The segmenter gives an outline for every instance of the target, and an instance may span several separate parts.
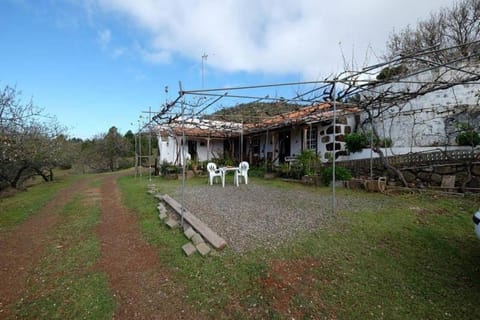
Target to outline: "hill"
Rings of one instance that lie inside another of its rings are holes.
[[[283,113],[296,110],[303,106],[296,104],[291,104],[284,102],[255,102],[249,103],[239,104],[233,107],[226,107],[204,117],[206,119],[218,120],[236,122],[252,123],[260,121],[266,118],[274,116]]]

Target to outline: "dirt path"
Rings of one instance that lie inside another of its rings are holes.
[[[11,231],[0,233],[0,319],[14,317],[15,305],[21,298],[26,289],[28,278],[45,254],[45,249],[55,236],[55,229],[60,222],[60,213],[69,202],[78,194],[88,192],[90,197],[101,197],[101,207],[102,213],[99,224],[95,228],[95,232],[101,244],[101,257],[96,267],[107,274],[111,290],[117,303],[117,309],[113,319],[203,319],[183,300],[184,290],[180,288],[170,279],[167,271],[160,263],[156,249],[145,242],[141,235],[136,216],[121,205],[121,200],[116,181],[119,175],[106,175],[101,178],[103,183],[100,191],[89,188],[89,182],[99,177],[93,176],[81,180],[62,190],[38,212]]]
[[[19,226],[7,232],[0,233],[0,312],[1,317],[6,317],[11,309],[11,304],[16,302],[20,297],[25,287],[28,275],[43,255],[45,248],[52,236],[50,232],[59,219],[59,213],[64,207],[73,197],[76,193],[81,192],[87,188],[87,179],[83,179],[62,190],[45,206]]]
[[[114,316],[115,319],[197,319],[202,318],[183,303],[182,289],[174,287],[176,286],[169,278],[167,271],[160,264],[156,250],[145,242],[138,227],[136,217],[121,205],[120,196],[116,181],[116,176],[107,176],[101,188],[102,208],[102,215],[100,223],[95,230],[101,242],[101,251],[100,268],[107,273],[111,288],[119,306]]]

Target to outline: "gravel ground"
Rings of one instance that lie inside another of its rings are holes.
[[[302,232],[316,229],[326,224],[326,219],[332,211],[332,200],[331,195],[324,195],[314,192],[315,188],[281,188],[251,183],[247,185],[241,184],[239,188],[227,183],[223,189],[220,185],[185,187],[185,207],[227,241],[228,245],[234,250],[239,252],[259,247],[274,247]],[[353,199],[343,199],[337,197],[337,210],[354,210],[358,201]],[[170,195],[179,202],[181,201],[181,190],[177,190]]]

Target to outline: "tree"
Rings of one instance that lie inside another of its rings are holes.
[[[129,155],[134,155],[135,151],[136,143],[136,138],[134,134],[131,130],[128,130],[124,137],[129,143],[130,144],[130,148]]]
[[[0,91],[0,189],[9,186],[16,188],[22,185],[24,181],[39,174],[45,181],[53,181],[53,168],[57,165],[61,147],[57,138],[63,134],[64,129],[57,123],[56,119],[43,114],[41,109],[35,106],[32,101],[25,103],[20,100],[21,93],[14,87],[7,86]]]
[[[417,26],[413,29],[409,26],[399,32],[392,34],[387,43],[387,52],[386,59],[391,59],[399,54],[406,55],[423,51],[428,53],[428,59],[440,63],[452,58],[452,52],[446,53],[443,49],[450,47],[455,47],[454,57],[466,57],[479,52],[480,48],[478,41],[480,38],[480,0],[462,0],[455,3],[452,7],[443,9],[436,13],[432,13],[428,19],[419,22]],[[421,59],[416,62],[422,63]]]
[[[128,141],[121,136],[118,132],[117,128],[114,126],[109,129],[109,131],[100,142],[99,146],[100,148],[100,152],[107,161],[109,170],[112,171],[116,170],[118,167],[118,162],[119,158],[126,156],[129,152],[130,148]]]
[[[101,172],[104,171],[114,171],[118,169],[120,159],[128,155],[131,148],[130,142],[120,134],[115,126],[110,128],[106,134],[101,134],[95,137],[91,140],[87,140],[82,143],[81,150],[81,160],[82,164],[87,166],[95,171]]]

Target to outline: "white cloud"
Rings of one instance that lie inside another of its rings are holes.
[[[147,49],[141,46],[139,43],[135,43],[134,48],[135,52],[136,52],[146,61],[150,63],[158,64],[162,64],[169,63],[171,60],[171,55],[169,51],[167,50],[163,50],[160,48],[152,50],[153,49]]]
[[[98,31],[97,36],[97,41],[100,45],[102,49],[107,49],[111,41],[111,31],[107,29],[103,29],[103,30]]]
[[[115,48],[112,50],[112,54],[113,58],[117,58],[121,56],[124,56],[128,51],[128,49],[124,47],[117,47],[119,48]]]
[[[451,5],[451,0],[406,0],[400,1],[366,0],[361,1],[353,0],[322,1],[318,0],[285,0],[281,1],[261,0],[207,0],[199,1],[179,0],[175,1],[165,0],[97,0],[99,8],[110,14],[120,15],[125,22],[133,23],[137,28],[149,36],[148,50],[144,48],[137,50],[145,60],[157,63],[167,63],[177,55],[199,61],[203,53],[215,54],[214,58],[208,60],[209,66],[224,71],[233,72],[240,71],[283,74],[287,73],[298,74],[306,78],[315,78],[343,70],[342,49],[350,65],[352,60],[359,68],[364,63],[376,63],[373,54],[367,54],[368,48],[372,47],[377,55],[381,55],[387,38],[394,28],[398,30],[409,24],[414,24],[420,19],[428,17],[429,13],[443,6]],[[109,43],[111,35],[107,29],[99,35],[99,43]]]

